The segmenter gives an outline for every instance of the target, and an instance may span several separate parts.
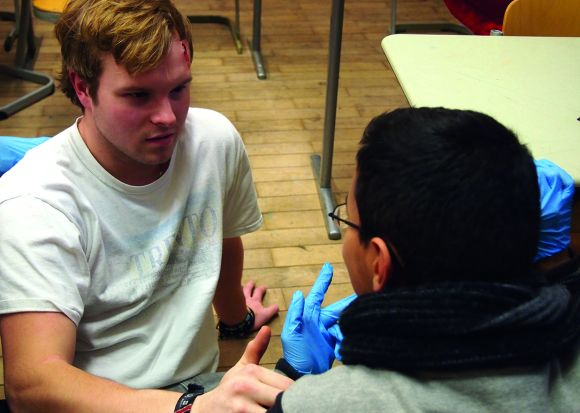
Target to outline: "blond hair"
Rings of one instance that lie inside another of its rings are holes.
[[[82,106],[69,79],[69,72],[74,71],[87,82],[91,98],[96,99],[99,81],[102,70],[102,54],[110,53],[118,64],[123,66],[130,74],[141,73],[155,68],[167,54],[174,34],[177,33],[180,39],[188,42],[190,51],[193,51],[190,26],[185,16],[181,14],[170,0],[69,0],[55,28],[55,34],[61,46],[62,66],[59,80],[61,89],[78,107]]]

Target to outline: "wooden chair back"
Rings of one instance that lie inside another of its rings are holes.
[[[509,4],[505,13],[503,23],[503,35],[526,36],[552,36],[573,37],[580,36],[580,0],[515,0]]]

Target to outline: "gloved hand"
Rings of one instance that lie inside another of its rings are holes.
[[[566,172],[555,164],[548,160],[536,160],[535,162],[537,171],[540,194],[541,216],[540,233],[537,252],[534,261],[551,256],[562,251],[568,247],[570,243],[570,235],[572,216],[572,206],[574,194],[574,181]]]
[[[332,279],[333,269],[327,262],[322,268],[308,296],[305,300],[301,291],[296,291],[293,296],[292,302],[289,308],[281,336],[284,357],[293,368],[303,374],[319,374],[329,370],[335,358],[334,354],[338,336],[342,342],[342,336],[336,322],[341,311],[349,302],[342,300],[321,310],[321,303]]]
[[[343,310],[357,297],[356,293],[346,297],[321,309],[321,314],[320,318],[323,328],[326,328],[329,333],[333,336],[336,342],[335,343],[334,354],[336,359],[341,360],[341,357],[339,353],[340,347],[343,340],[343,335],[337,322]]]

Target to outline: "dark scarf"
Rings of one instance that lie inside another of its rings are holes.
[[[436,285],[412,289],[398,289],[391,291],[360,296],[342,314],[340,324],[344,337],[341,350],[343,364],[361,364],[369,367],[402,371],[510,367],[523,366],[546,361],[573,344],[580,335],[580,303],[577,292],[580,275],[576,275],[565,284],[538,285],[473,282]]]

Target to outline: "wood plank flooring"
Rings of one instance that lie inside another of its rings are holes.
[[[322,264],[327,261],[335,266],[335,276],[326,299],[330,302],[352,292],[342,259],[340,241],[330,241],[326,235],[315,182],[310,165],[310,155],[321,153],[325,100],[328,38],[331,1],[292,0],[268,0],[263,3],[262,28],[262,51],[269,79],[258,81],[247,46],[242,55],[236,53],[229,33],[224,27],[210,24],[193,25],[195,48],[193,64],[192,105],[218,110],[230,118],[242,133],[250,159],[264,219],[263,229],[244,237],[246,250],[244,279],[252,279],[269,287],[265,303],[278,303],[281,313],[271,324],[274,335],[261,363],[272,367],[282,353],[279,336],[291,294],[297,289],[308,292]],[[370,118],[386,110],[408,104],[382,52],[380,41],[386,34],[390,17],[390,2],[382,0],[346,1],[344,22],[332,187],[338,201],[345,197],[354,168],[354,156],[361,133]],[[0,123],[0,135],[51,136],[69,126],[80,113],[58,90],[54,95]],[[398,4],[398,21],[426,21],[441,20],[455,22],[441,0],[404,0]],[[59,49],[50,23],[35,19],[36,33],[43,39],[35,69],[55,76],[59,69]],[[193,1],[178,0],[177,4],[187,15],[216,14],[233,17],[234,2],[230,0],[207,0]],[[236,362],[246,342],[242,339],[221,342],[220,369],[226,369]],[[4,104],[31,86],[0,76],[0,104]],[[242,37],[251,39],[252,2],[244,0],[241,4]],[[4,39],[12,24],[0,21],[0,39]],[[0,63],[12,63],[14,53],[0,52]],[[0,0],[0,10],[12,10],[12,0]],[[5,390],[0,385],[0,397]]]

